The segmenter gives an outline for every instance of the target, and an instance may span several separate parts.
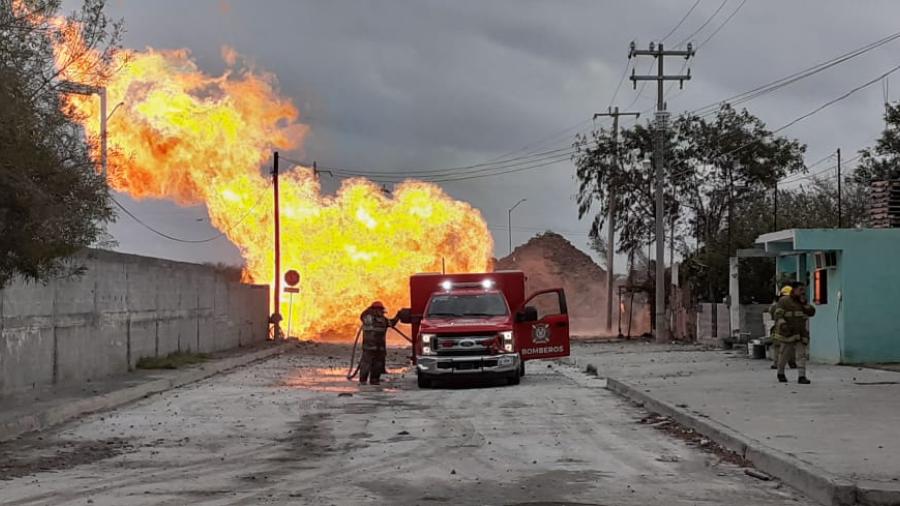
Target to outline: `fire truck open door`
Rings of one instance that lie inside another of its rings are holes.
[[[515,334],[522,360],[544,359],[570,356],[569,320],[564,289],[558,288],[536,292],[528,298],[516,315]]]

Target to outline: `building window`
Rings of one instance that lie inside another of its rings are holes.
[[[814,302],[817,304],[827,304],[828,300],[828,271],[824,269],[814,271]]]

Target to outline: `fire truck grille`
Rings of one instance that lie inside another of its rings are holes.
[[[439,356],[479,356],[491,353],[491,345],[496,341],[496,334],[465,335],[445,334],[436,336],[436,351]]]
[[[485,359],[481,360],[458,362],[451,362],[439,363],[437,367],[440,369],[449,369],[462,371],[469,370],[475,370],[480,369],[483,367],[496,367],[498,363],[498,359]]]

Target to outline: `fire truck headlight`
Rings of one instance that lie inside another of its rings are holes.
[[[507,352],[514,352],[513,331],[501,331],[500,334],[502,340],[503,350]]]
[[[494,281],[490,279],[486,279],[481,282],[482,287],[485,289],[489,289],[493,288],[494,284]]]
[[[436,337],[435,334],[421,334],[423,346],[422,351],[423,355],[433,355],[435,352],[434,342]]]
[[[441,286],[443,290],[448,291],[452,289],[452,283],[450,280],[446,280],[442,282],[440,286]]]

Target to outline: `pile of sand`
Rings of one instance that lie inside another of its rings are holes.
[[[546,232],[533,237],[525,244],[516,248],[511,255],[495,261],[495,270],[520,270],[526,273],[526,292],[531,293],[544,289],[562,287],[566,290],[572,333],[582,335],[606,335],[606,286],[607,272],[593,261],[587,254],[580,250],[559,234]],[[614,307],[614,328],[616,315]]]

